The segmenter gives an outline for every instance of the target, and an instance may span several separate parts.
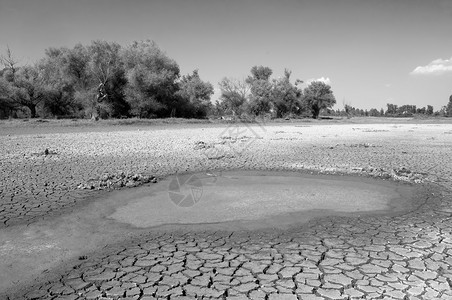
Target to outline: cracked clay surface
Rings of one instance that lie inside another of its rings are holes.
[[[305,125],[269,125],[246,132],[233,143],[221,137],[226,127],[149,128],[138,131],[77,132],[0,136],[2,179],[0,213],[3,230],[12,230],[21,224],[31,226],[55,215],[64,216],[64,209],[94,200],[102,191],[76,189],[79,185],[100,174],[124,172],[146,174],[163,177],[179,172],[197,172],[215,170],[312,170],[317,172],[365,174],[366,170],[410,170],[421,182],[411,184],[424,185],[423,195],[425,200],[414,210],[396,215],[382,215],[354,217],[340,216],[321,217],[306,224],[285,229],[232,230],[211,228],[191,230],[190,226],[148,229],[85,254],[37,277],[34,283],[5,291],[4,299],[404,299],[452,299],[452,171],[450,151],[452,144],[452,126],[447,124]],[[44,149],[50,149],[57,154],[44,156],[31,155]]]

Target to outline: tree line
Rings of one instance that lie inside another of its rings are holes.
[[[214,115],[252,116],[250,117],[266,116],[278,118],[293,116],[309,115],[314,118],[318,118],[321,110],[331,108],[336,102],[335,98],[330,86],[321,81],[313,81],[306,88],[302,89],[298,85],[304,82],[298,79],[291,83],[291,71],[286,69],[282,77],[270,80],[273,71],[269,67],[259,66],[253,66],[250,71],[251,74],[245,80],[239,80],[231,78],[223,78],[219,84],[221,92],[220,98],[215,104],[214,111]]]
[[[113,42],[95,41],[88,45],[78,44],[72,48],[63,47],[45,49],[45,56],[33,65],[20,66],[8,47],[5,55],[0,56],[4,68],[0,72],[0,117],[16,117],[27,116],[32,117],[113,118],[131,117],[150,118],[179,117],[186,118],[203,118],[209,115],[234,115],[239,117],[245,114],[256,116],[273,113],[278,117],[310,111],[313,117],[317,118],[321,109],[334,106],[335,101],[331,88],[322,82],[313,82],[303,91],[296,86],[302,81],[290,82],[290,71],[286,71],[282,78],[270,80],[272,71],[269,67],[256,66],[251,69],[251,75],[245,81],[225,77],[219,84],[222,94],[216,104],[211,103],[211,97],[214,93],[213,85],[201,79],[198,70],[186,75],[181,75],[178,63],[170,58],[151,40],[133,42],[125,47]]]
[[[452,116],[452,94],[449,99],[448,105],[442,106],[439,110],[435,111],[432,105],[428,105],[425,107],[420,108],[415,105],[403,105],[399,106],[395,104],[388,103],[385,111],[382,107],[380,110],[374,108],[369,109],[371,110],[367,110],[356,108],[348,104],[345,104],[343,109],[338,109],[335,111],[327,111],[326,114],[334,116],[359,117],[369,116],[372,117],[409,117],[417,115],[418,116]]]
[[[167,56],[154,42],[148,40],[134,42],[125,48],[114,42],[94,41],[88,46],[79,44],[72,48],[50,48],[45,51],[45,57],[34,64],[18,67],[18,62],[13,57],[9,49],[2,57],[3,68],[0,72],[0,109],[4,115],[15,116],[21,113],[34,117],[49,117],[53,116],[83,118],[115,118],[136,116],[144,118],[161,117],[183,117],[188,118],[205,116],[210,108],[210,97],[214,91],[213,85],[201,79],[197,69],[190,74],[181,76],[179,66],[175,61]]]
[[[301,88],[302,80],[292,80],[290,71],[286,69],[282,77],[272,78],[273,72],[268,66],[253,66],[248,77],[244,79],[224,78],[218,83],[221,95],[215,103],[211,103],[211,97],[215,92],[212,84],[201,79],[198,70],[194,70],[189,74],[181,75],[179,66],[176,61],[170,58],[152,40],[136,41],[125,47],[117,43],[97,40],[87,45],[78,44],[71,48],[63,47],[46,49],[44,57],[32,65],[19,66],[19,62],[8,47],[5,54],[0,56],[0,63],[4,66],[0,71],[0,118],[11,117],[38,117],[94,118],[92,119],[133,117],[146,118],[165,118],[169,117],[196,118],[233,116],[238,118],[268,116],[272,118],[307,116],[318,118],[320,113],[331,116],[407,116],[415,114],[436,115],[452,115],[452,95],[447,106],[442,107],[440,111],[434,112],[432,106],[417,108],[413,105],[398,106],[393,104],[387,104],[387,110],[379,109],[361,110],[345,104],[343,109],[332,110],[336,102],[331,86],[321,81],[309,82],[305,88]]]

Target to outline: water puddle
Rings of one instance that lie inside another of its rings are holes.
[[[118,208],[108,218],[137,227],[153,227],[168,224],[194,224],[231,222],[243,224],[247,223],[254,228],[258,227],[277,226],[279,220],[284,220],[284,225],[294,222],[299,223],[307,222],[314,217],[332,215],[358,215],[370,213],[384,213],[405,211],[411,209],[413,188],[407,185],[354,177],[338,177],[300,174],[288,172],[242,172],[191,174],[174,176],[151,190],[131,190],[127,196],[127,204]],[[122,193],[115,196],[120,199],[126,195]]]
[[[89,200],[86,204],[54,218],[36,222],[30,225],[20,225],[0,230],[0,291],[29,282],[48,270],[61,266],[75,260],[80,256],[137,235],[152,230],[170,230],[182,228],[188,230],[232,230],[270,228],[284,228],[309,221],[314,218],[333,215],[360,216],[364,214],[392,214],[413,209],[419,194],[419,189],[409,185],[354,177],[339,176],[305,175],[293,172],[246,172],[207,173],[183,175],[170,177],[156,184],[106,193],[101,198]]]

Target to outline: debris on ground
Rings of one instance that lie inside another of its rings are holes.
[[[436,180],[432,176],[426,173],[413,172],[407,168],[403,167],[399,168],[394,168],[390,170],[386,170],[382,168],[362,167],[352,167],[351,169],[352,173],[360,173],[369,175],[373,177],[384,179],[393,179],[398,181],[402,181],[414,183],[422,183],[426,181],[432,182]]]
[[[47,148],[45,150],[40,152],[35,152],[31,154],[34,156],[42,156],[55,155],[59,154],[56,151],[50,150]]]
[[[140,174],[139,173],[131,174],[127,174],[123,172],[120,172],[116,174],[105,173],[97,178],[92,178],[86,183],[79,184],[77,187],[79,189],[102,190],[109,189],[118,189],[124,187],[134,187],[151,182],[156,184],[157,178],[153,176]]]
[[[195,143],[194,150],[199,150],[213,148],[214,146],[203,141],[198,141],[196,142]]]

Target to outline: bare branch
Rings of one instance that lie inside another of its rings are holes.
[[[14,75],[16,71],[16,65],[20,62],[15,58],[13,57],[11,49],[7,45],[6,55],[0,55],[0,63],[6,68],[10,69]]]

